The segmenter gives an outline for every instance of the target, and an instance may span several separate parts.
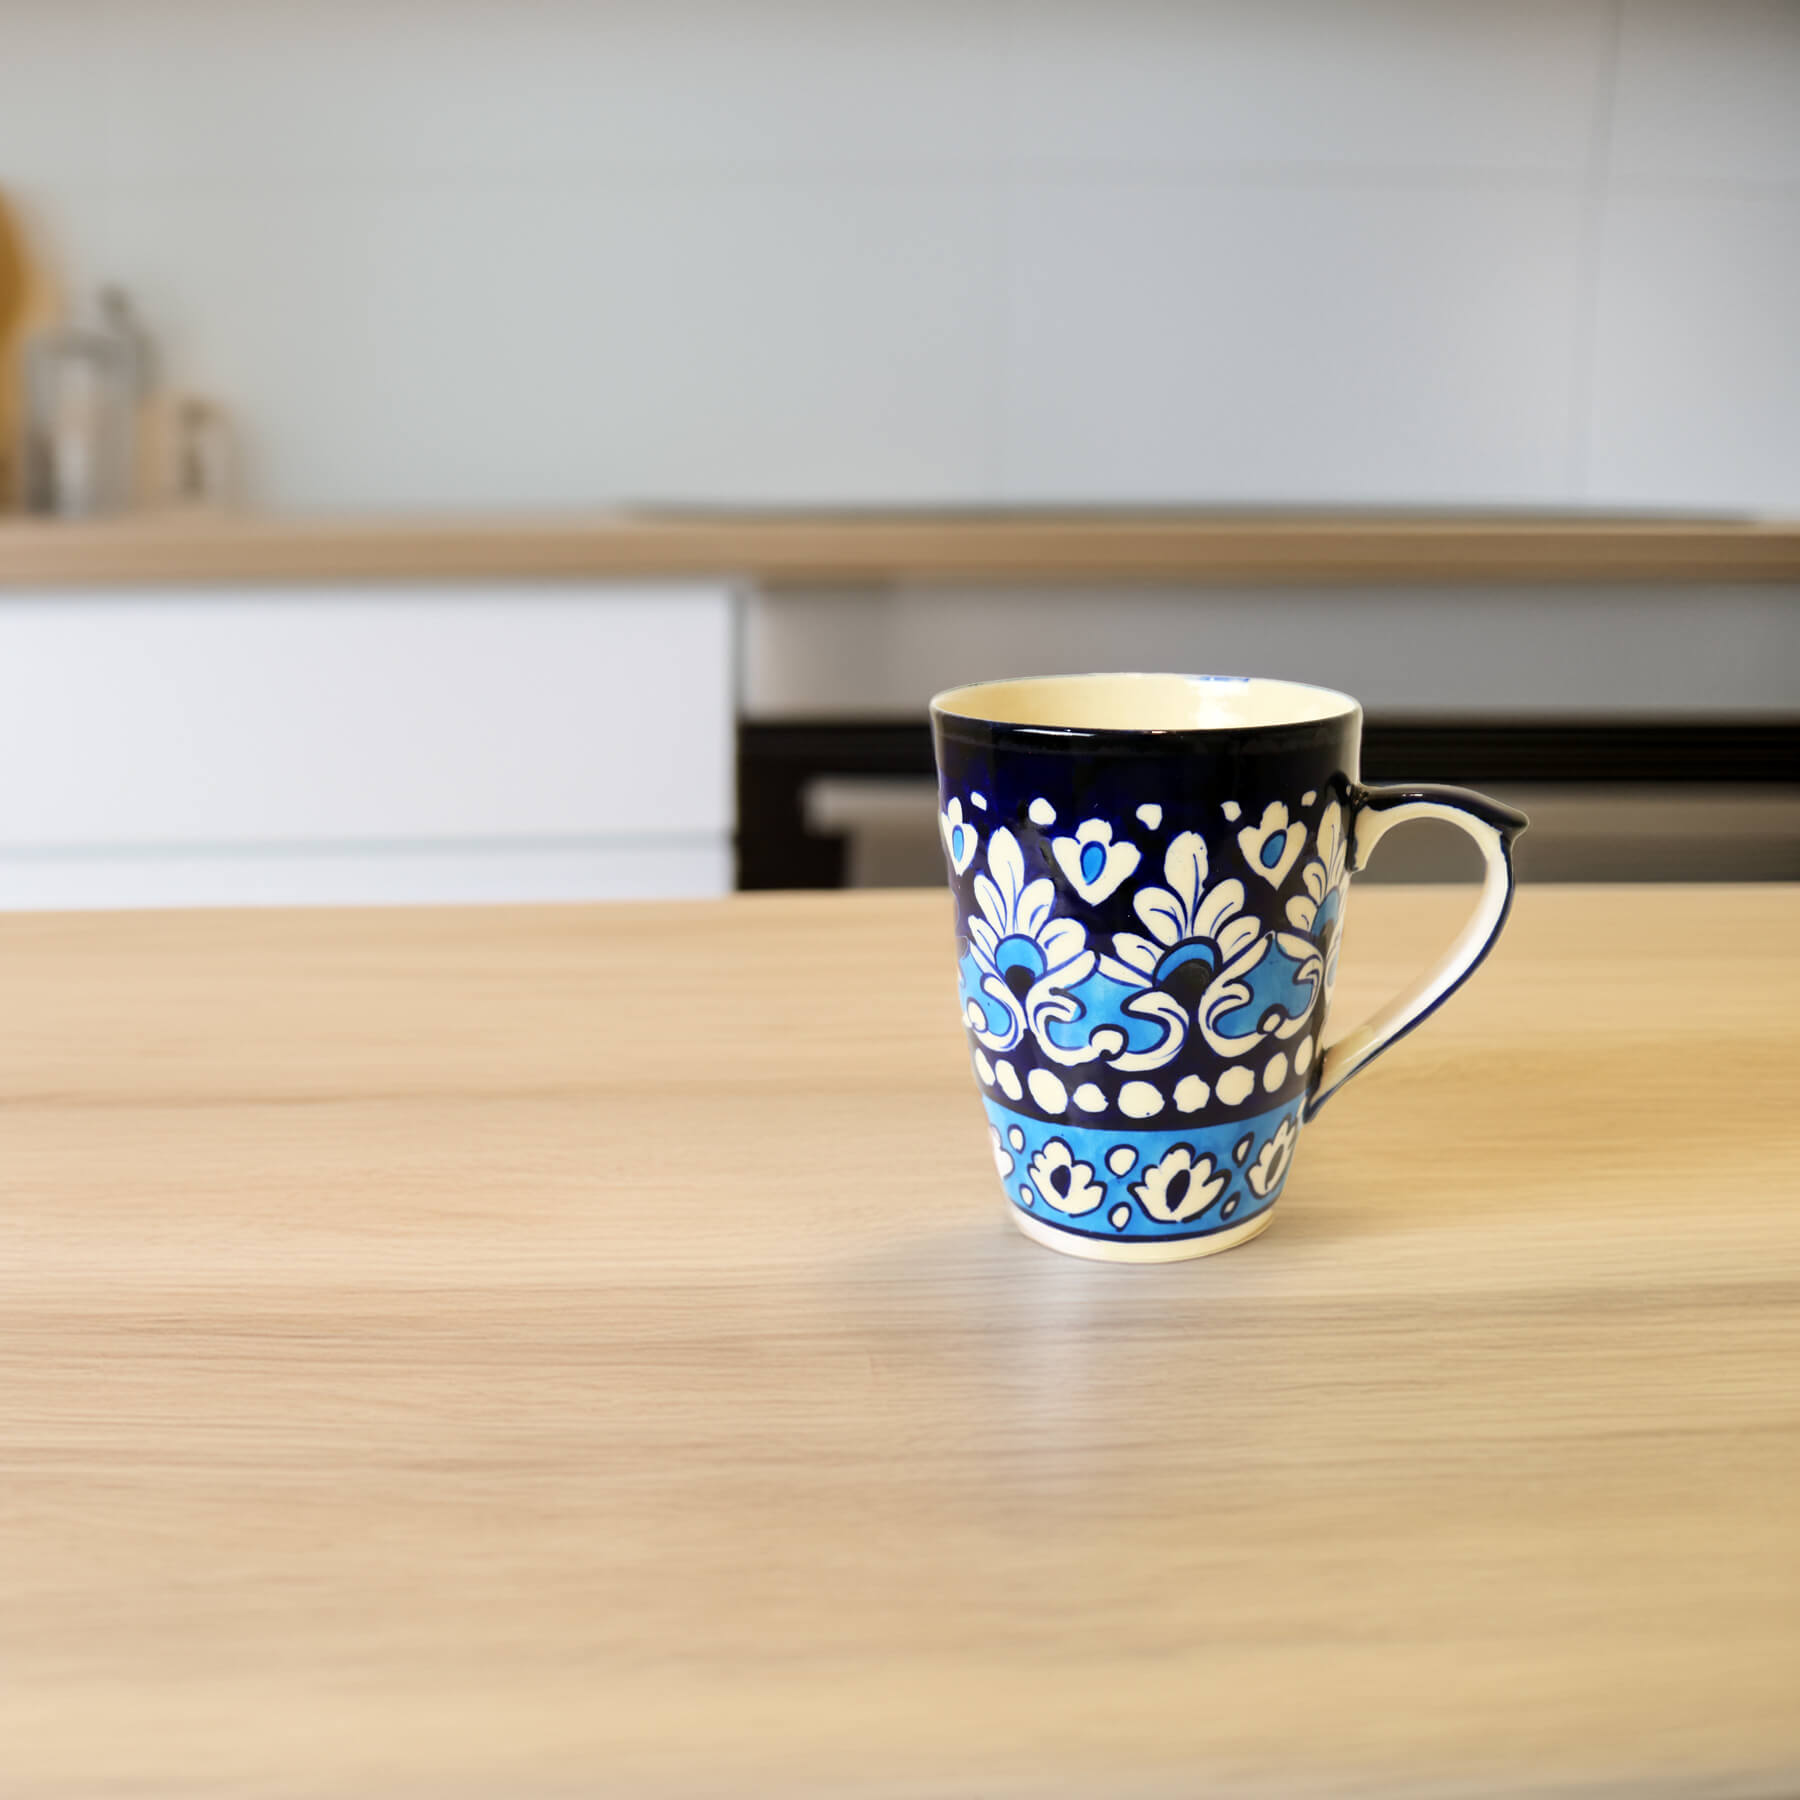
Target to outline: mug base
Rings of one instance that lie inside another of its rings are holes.
[[[1007,1208],[1014,1225],[1028,1239],[1047,1248],[1083,1259],[1119,1263],[1148,1264],[1191,1260],[1225,1251],[1258,1236],[1271,1222],[1275,1208],[1272,1203],[1243,1224],[1194,1238],[1159,1241],[1110,1241],[1063,1230],[1012,1205]]]

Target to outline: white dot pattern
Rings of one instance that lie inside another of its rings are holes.
[[[1127,1082],[1120,1091],[1119,1108],[1126,1116],[1134,1118],[1150,1118],[1161,1112],[1164,1102],[1163,1094],[1151,1083],[1139,1080]]]
[[[1253,1072],[1238,1064],[1220,1076],[1215,1088],[1216,1095],[1223,1105],[1237,1105],[1247,1098],[1254,1089],[1255,1082]]]
[[[1209,1097],[1209,1091],[1205,1082],[1196,1075],[1191,1074],[1179,1080],[1173,1092],[1173,1099],[1178,1110],[1184,1113],[1193,1113],[1204,1107]]]

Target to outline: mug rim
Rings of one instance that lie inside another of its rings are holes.
[[[1004,678],[955,686],[932,696],[931,717],[987,727],[1075,737],[1196,738],[1277,731],[1340,722],[1360,715],[1360,702],[1337,690],[1276,677],[1125,671]]]

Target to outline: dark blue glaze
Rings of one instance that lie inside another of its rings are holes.
[[[1170,1128],[1187,1115],[1207,1125],[1262,1113],[1304,1094],[1316,1056],[1343,909],[1350,802],[1356,789],[1361,714],[1355,710],[1311,724],[1196,732],[1071,732],[934,714],[945,846],[957,908],[962,1000],[972,1048],[1011,1065],[1022,1091],[1015,1097],[983,1084],[1025,1117],[1129,1128]],[[1021,1005],[1046,973],[1043,947],[1028,930],[1005,936],[981,903],[978,878],[1001,885],[990,861],[1000,832],[1016,842],[1025,884],[1049,882],[1052,927],[1073,926],[1095,966],[1062,990],[1063,1000],[1011,1039],[1004,1000],[983,989],[996,972]],[[1198,911],[1224,912],[1223,930],[1188,930],[1198,921],[1144,896],[1157,890],[1179,903],[1193,896],[1167,874],[1167,856],[1183,841],[1204,846]],[[1033,1093],[1029,1076],[1040,1069],[1071,1095],[1078,1085],[1099,1090],[1101,1108],[1047,1108]],[[1121,937],[1156,947],[1155,965],[1109,981],[1108,966],[1130,968],[1116,948]],[[1155,1087],[1163,1104],[1148,1117],[1120,1103],[1132,1083]],[[1208,1099],[1190,1115],[1179,1112],[1176,1091],[1190,1076],[1205,1084]],[[1131,872],[1110,886],[1100,874],[1107,855],[1136,852]],[[1124,1054],[1077,1055],[1108,1030],[1125,1032]],[[1339,855],[1331,867],[1318,854],[1328,813],[1334,815]],[[1176,1034],[1180,1046],[1154,1068],[1129,1066]],[[976,940],[984,922],[1001,941],[989,970]]]
[[[1050,1228],[1059,1245],[1128,1245],[1136,1255],[1191,1254],[1180,1242],[1245,1231],[1280,1195],[1302,1122],[1342,1080],[1436,1008],[1486,955],[1511,903],[1510,841],[1526,821],[1512,809],[1461,789],[1359,785],[1360,709],[1315,691],[1330,716],[1299,724],[1201,730],[1098,730],[1000,723],[934,707],[942,835],[956,906],[959,998],[999,1176],[1014,1207]],[[1476,835],[1489,859],[1487,935],[1419,989],[1413,1012],[1325,1057],[1322,1049],[1361,817],[1376,822],[1394,814],[1448,818]]]

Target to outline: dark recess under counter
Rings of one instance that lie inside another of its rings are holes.
[[[1362,773],[1371,782],[1426,780],[1478,787],[1520,785],[1654,787],[1699,786],[1766,788],[1800,786],[1800,719],[1668,720],[1370,719],[1365,722]],[[738,888],[744,890],[842,887],[847,874],[844,838],[816,835],[806,826],[805,795],[809,784],[825,776],[929,777],[934,771],[929,726],[924,720],[742,721],[738,728]]]

